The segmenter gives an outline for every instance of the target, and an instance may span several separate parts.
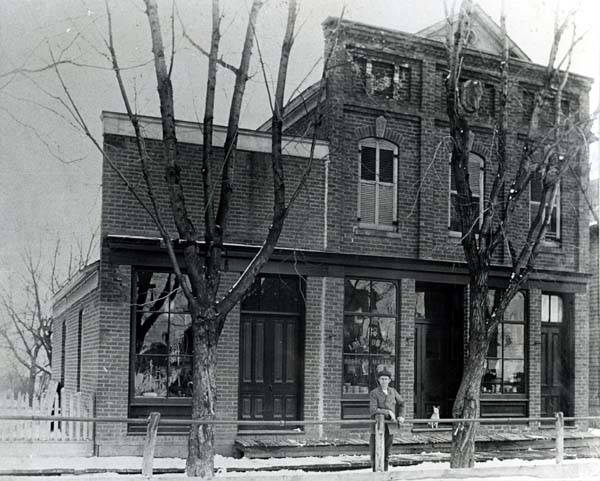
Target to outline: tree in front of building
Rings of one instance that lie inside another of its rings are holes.
[[[238,65],[224,61],[219,51],[222,17],[219,0],[212,0],[210,47],[205,49],[188,35],[182,25],[183,35],[193,47],[208,59],[202,133],[201,181],[202,189],[201,213],[202,223],[195,223],[191,200],[183,185],[184,177],[175,125],[174,96],[171,75],[175,53],[174,38],[175,6],[171,15],[171,53],[165,47],[156,0],[144,0],[146,17],[148,21],[156,84],[159,99],[162,136],[161,164],[164,169],[164,185],[158,186],[151,181],[150,168],[152,156],[147,147],[140,121],[128,94],[115,48],[110,7],[106,2],[108,35],[105,41],[122,100],[134,131],[137,160],[142,179],[140,184],[127,177],[91,133],[60,72],[61,58],[52,57],[55,72],[64,91],[64,104],[74,120],[101,153],[106,163],[116,174],[151,219],[162,239],[173,270],[173,280],[166,284],[157,300],[151,300],[150,316],[135,316],[140,340],[156,320],[163,302],[169,303],[176,292],[182,292],[186,299],[191,319],[192,356],[192,420],[197,422],[190,427],[186,473],[190,476],[212,478],[214,474],[214,425],[198,421],[215,419],[218,384],[216,377],[217,347],[229,312],[238,304],[274,251],[291,207],[310,174],[316,138],[312,136],[311,155],[300,178],[287,195],[282,152],[284,97],[290,52],[294,43],[297,12],[297,0],[289,0],[287,18],[274,91],[269,90],[266,67],[260,55],[259,64],[268,92],[272,111],[271,140],[271,168],[273,191],[272,217],[262,245],[232,286],[224,294],[220,289],[226,259],[225,244],[231,219],[232,201],[236,185],[234,176],[240,115],[256,38],[256,25],[264,0],[252,0]],[[225,74],[233,75],[234,81],[223,149],[217,152],[213,145],[215,98],[219,68]],[[146,302],[146,294],[151,288],[150,279],[139,278],[137,303]],[[159,202],[156,192],[163,188],[168,192],[170,211],[167,215]],[[320,102],[315,109],[312,132],[316,132],[321,118]],[[175,225],[176,235],[169,230],[169,225]],[[324,61],[324,73],[328,62],[327,57]]]
[[[506,140],[512,129],[509,105],[511,90],[515,86],[511,79],[519,67],[511,64],[504,9],[501,18],[503,54],[498,62],[499,104],[495,128],[492,156],[497,165],[491,189],[482,202],[470,176],[469,164],[472,160],[475,135],[472,125],[472,118],[480,108],[483,92],[481,81],[464,79],[463,66],[466,62],[471,26],[472,0],[462,0],[456,20],[451,20],[455,12],[449,12],[447,34],[448,72],[445,83],[451,145],[451,173],[457,194],[453,198],[465,258],[469,273],[469,326],[463,375],[455,400],[452,413],[454,418],[478,418],[480,410],[480,395],[489,345],[512,300],[525,285],[535,265],[540,248],[555,228],[557,199],[560,194],[560,180],[574,171],[580,172],[579,165],[586,162],[589,137],[588,119],[579,119],[565,111],[563,94],[569,78],[569,70],[573,49],[577,42],[572,13],[562,22],[556,22],[548,62],[542,76],[542,86],[532,93],[529,118],[524,140],[518,153],[508,148]],[[453,424],[451,467],[457,468],[473,466],[476,422]],[[500,248],[506,248],[510,258],[510,274],[504,288],[490,291],[488,281],[493,258]],[[519,219],[516,213],[517,203],[531,190],[532,197],[530,225],[524,239],[519,239]]]

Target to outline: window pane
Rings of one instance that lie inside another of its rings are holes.
[[[509,358],[524,359],[524,324],[509,324],[505,323],[503,326],[503,333],[504,355],[505,359]]]
[[[370,288],[369,281],[365,280],[349,279],[345,279],[345,292],[344,297],[345,303],[344,310],[351,312],[369,312],[369,300]]]
[[[372,147],[368,147],[363,145],[361,148],[361,179],[366,180],[375,181],[376,175],[376,148]]]
[[[191,324],[191,316],[188,314],[175,314],[171,314],[170,319],[171,323],[169,337],[169,353],[176,356],[186,354],[193,354],[193,340]]]
[[[494,360],[488,359],[487,362],[486,371],[483,377],[482,384],[482,388],[483,392],[492,393],[499,393],[501,390],[502,368],[502,364],[501,360]]]
[[[504,362],[503,391],[506,393],[525,393],[524,372],[524,361],[508,360]]]
[[[168,354],[167,344],[168,340],[168,314],[150,313],[140,313],[139,317],[135,318],[139,321],[136,326],[136,351],[141,354],[157,354],[164,355]]]
[[[193,389],[192,364],[192,356],[169,356],[168,397],[191,397]]]
[[[166,397],[167,391],[167,356],[143,355],[136,356],[134,380],[134,390],[135,396],[152,397]]]
[[[370,335],[370,354],[382,354],[395,355],[395,346],[396,318],[371,318],[370,327],[369,331]]]
[[[381,62],[372,62],[372,69],[371,71],[373,79],[372,85],[374,94],[384,96],[389,98],[393,97],[394,75],[394,65]]]
[[[136,276],[137,280],[136,285],[136,300],[135,298],[136,309],[148,312],[168,311],[168,300],[173,301],[177,293],[176,288],[175,275],[167,273],[158,273],[147,271],[137,271]],[[187,302],[185,309],[187,311]]]
[[[554,207],[552,211],[549,223],[547,228],[546,235],[547,237],[551,237],[555,238],[558,237],[557,211],[556,207]]]
[[[379,152],[379,182],[393,183],[394,181],[393,175],[394,159],[394,152],[390,150],[380,149]]]
[[[550,322],[561,323],[563,318],[563,305],[562,298],[558,296],[552,295],[554,296],[549,296],[551,304],[550,307]]]
[[[369,317],[353,316],[344,316],[344,353],[360,353],[365,354],[369,352]]]
[[[351,395],[354,394],[361,394],[366,395],[369,391],[369,356],[360,356],[344,355],[343,370],[343,393]]]
[[[378,281],[372,281],[371,300],[371,311],[381,313],[396,315],[396,288],[394,283]]]
[[[523,293],[517,293],[508,306],[505,312],[504,321],[517,322],[524,322],[525,316],[525,299]]]
[[[415,316],[417,319],[425,319],[426,315],[425,304],[425,292],[421,291],[417,291],[416,293]]]
[[[410,96],[410,74],[411,72],[410,67],[401,66],[403,67],[399,67],[399,82],[397,88],[398,92],[398,96],[400,100],[409,100]]]
[[[471,190],[474,195],[479,197],[480,193],[480,183],[482,172],[481,166],[482,158],[474,154],[470,154],[469,161],[469,183]]]
[[[543,187],[541,175],[538,173],[534,173],[531,178],[530,185],[530,201],[540,202],[542,201]]]
[[[542,322],[550,322],[550,296],[546,294],[542,295]]]
[[[496,358],[497,357],[501,357],[502,353],[502,346],[501,342],[502,336],[502,324],[500,324],[497,329],[496,332],[492,335],[490,343],[488,347],[488,352],[487,356]]]
[[[461,232],[460,221],[456,207],[457,199],[457,194],[452,193],[450,197],[450,220],[449,229],[453,231]]]

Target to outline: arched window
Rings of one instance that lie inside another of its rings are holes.
[[[480,225],[482,220],[483,208],[484,177],[485,165],[484,158],[474,153],[470,153],[469,158],[469,182],[474,202],[478,203],[478,212],[479,216],[478,225]],[[448,217],[448,227],[450,232],[461,232],[460,220],[456,205],[458,195],[451,163],[449,163],[449,189],[450,187]]]
[[[366,227],[388,230],[393,230],[397,220],[397,193],[398,171],[398,149],[396,145],[382,139],[369,138],[362,140],[359,144],[359,172],[358,211],[357,216],[360,224]]]

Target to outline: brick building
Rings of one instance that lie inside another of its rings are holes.
[[[433,405],[441,405],[441,417],[449,417],[462,366],[464,339],[467,333],[466,286],[468,278],[453,211],[443,87],[445,49],[440,40],[442,23],[414,35],[344,20],[328,74],[324,104],[327,119],[318,134],[316,160],[309,179],[289,217],[274,256],[241,305],[230,314],[219,347],[218,418],[272,420],[361,418],[368,413],[368,392],[374,385],[375,371],[385,365],[394,373],[394,383],[406,401],[406,418],[429,417]],[[183,296],[177,292],[167,255],[149,218],[106,164],[103,173],[101,260],[59,296],[53,370],[69,387],[95,395],[97,416],[144,416],[159,409],[164,417],[190,415],[189,318]],[[575,178],[566,177],[562,184],[551,227],[528,287],[514,299],[490,349],[482,390],[481,416],[536,416],[562,410],[568,415],[587,415],[590,407],[588,288],[589,215]],[[255,131],[241,130],[223,290],[234,281],[262,241],[270,219],[270,142],[267,123]],[[476,125],[476,140],[472,164],[473,190],[481,196],[491,187],[495,165],[489,150],[498,95],[499,29],[482,10],[476,8],[471,39],[473,50],[467,55],[464,76],[484,83],[484,99]],[[522,50],[511,43],[514,72],[510,109],[509,153],[519,152],[533,91],[538,88],[544,67],[532,64]],[[307,130],[319,89],[313,85],[286,109],[286,180],[293,186],[306,165],[310,142],[297,137]],[[178,122],[177,131],[189,209],[201,220],[201,131],[196,123]],[[131,127],[123,114],[103,113],[104,145],[134,185],[140,178]],[[135,426],[99,425],[94,439],[99,455],[140,452],[143,440]],[[161,182],[159,119],[142,118],[150,150],[155,155],[151,170],[165,215],[169,219],[167,191]],[[564,108],[586,116],[591,80],[572,74],[566,89]],[[186,437],[167,425],[159,441],[160,454],[184,454]],[[227,453],[237,436],[270,436],[270,432],[219,427],[217,447]],[[517,206],[517,236],[522,242],[529,225],[529,211],[536,206],[536,189]],[[491,286],[502,288],[509,273],[507,252],[499,251],[490,279]],[[305,430],[285,431],[286,436],[342,436],[353,431],[307,426]],[[336,19],[323,22],[326,50],[331,45]]]

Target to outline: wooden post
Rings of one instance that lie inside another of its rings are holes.
[[[375,436],[375,472],[384,472],[385,448],[385,428],[384,415],[380,414],[376,415]]]
[[[562,464],[563,459],[564,455],[564,421],[562,412],[556,412],[555,415],[556,437],[556,464]]]
[[[152,412],[149,417],[143,455],[142,477],[151,477],[153,469],[153,459],[157,437],[157,433],[160,420],[160,413]]]

